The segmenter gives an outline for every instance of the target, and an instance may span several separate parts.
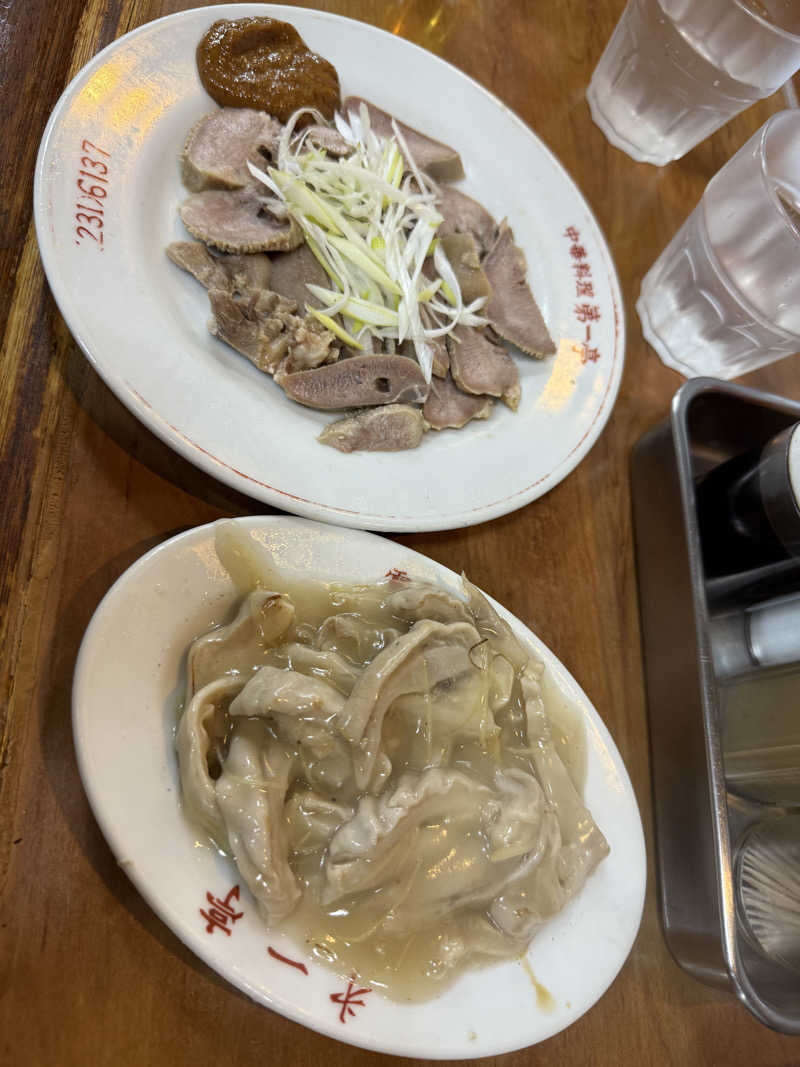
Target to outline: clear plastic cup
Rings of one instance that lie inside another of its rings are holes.
[[[610,142],[638,161],[662,165],[678,158],[754,102],[773,93],[800,68],[800,4],[795,0],[630,0],[592,77],[587,95],[593,119]]]
[[[773,115],[708,184],[700,202],[644,278],[636,306],[645,338],[665,363],[688,377],[706,375],[728,380],[800,350],[800,110],[786,110]]]

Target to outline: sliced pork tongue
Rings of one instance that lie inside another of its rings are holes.
[[[473,419],[485,419],[490,415],[493,404],[492,397],[469,394],[459,389],[449,374],[444,379],[432,380],[429,394],[422,411],[424,419],[433,430],[440,430],[448,428],[459,429]]]
[[[443,185],[439,192],[440,198],[436,206],[444,220],[437,232],[439,236],[454,234],[470,234],[475,238],[481,255],[486,254],[494,242],[497,231],[497,225],[494,219],[482,205],[453,186]]]
[[[459,154],[451,147],[426,136],[410,126],[396,120],[401,133],[417,166],[436,181],[457,181],[464,177],[463,165]],[[348,96],[342,106],[346,118],[351,111],[358,114],[362,102],[366,106],[371,126],[375,133],[382,137],[387,138],[394,136],[391,115],[370,102],[356,96]]]
[[[276,292],[297,304],[297,315],[304,316],[306,303],[315,307],[319,306],[319,302],[309,291],[307,287],[308,283],[327,288],[330,284],[327,275],[308,245],[304,242],[295,249],[287,252],[276,253],[271,257],[272,267],[270,287]]]
[[[468,305],[478,298],[491,296],[491,288],[488,279],[481,266],[479,245],[470,233],[448,234],[440,237],[441,246],[456,276],[464,304]]]
[[[438,338],[436,339],[429,339],[428,343],[432,347],[433,351],[432,374],[436,377],[442,379],[446,377],[449,371],[450,361],[449,351],[444,338]]]
[[[489,320],[490,324],[499,335],[512,343],[525,353],[539,358],[554,353],[556,349],[537,304],[526,281],[526,263],[524,253],[515,245],[512,231],[504,219],[500,225],[497,239],[483,261],[482,266],[491,286],[492,295],[482,312]]]
[[[329,424],[318,436],[317,440],[343,452],[364,451],[401,451],[416,448],[420,443],[426,428],[425,421],[419,409],[405,404],[391,404],[385,406],[367,409]]]
[[[250,186],[237,190],[211,190],[191,195],[180,207],[180,215],[184,225],[192,236],[221,251],[235,253],[251,253],[269,251],[286,251],[297,247],[304,240],[300,227],[290,218],[279,219],[268,210],[265,197],[255,187]]]
[[[457,326],[453,332],[450,356],[451,374],[456,384],[462,391],[476,395],[487,395],[499,397],[514,411],[518,409],[521,393],[517,368],[513,359],[504,346],[492,343],[483,332],[471,327]]]
[[[315,124],[307,127],[303,132],[311,143],[333,157],[341,158],[351,154],[355,147],[342,137],[336,129],[332,127]]]
[[[263,168],[276,149],[282,128],[278,121],[264,112],[243,108],[222,108],[200,119],[191,130],[186,140],[181,159],[181,171],[184,184],[192,193],[212,189],[232,189],[244,187],[253,181],[247,166],[248,160]]]
[[[444,378],[449,368],[449,353],[444,337],[429,339],[427,342],[433,353],[432,374],[438,378]],[[416,359],[416,347],[411,339],[407,338],[396,349],[397,354]]]
[[[407,357],[396,355],[367,355],[343,359],[335,364],[297,373],[276,374],[275,379],[290,398],[306,406],[322,410],[338,410],[396,403],[423,403],[428,393],[428,386],[417,362]]]
[[[224,254],[214,256],[202,241],[184,241],[171,243],[166,250],[169,257],[175,264],[192,275],[206,288],[234,292],[242,292],[249,289],[266,289],[270,286],[271,264],[269,256],[263,253],[244,255]]]

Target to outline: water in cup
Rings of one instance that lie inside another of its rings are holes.
[[[666,364],[688,376],[707,375],[729,380],[800,349],[800,110],[787,110],[774,115],[710,181],[700,202],[644,278],[637,308],[645,337]]]
[[[681,156],[746,107],[772,93],[800,67],[800,10],[792,0],[630,0],[592,78],[587,95],[593,118],[610,141],[637,160],[662,165]]]

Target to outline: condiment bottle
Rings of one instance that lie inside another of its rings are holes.
[[[800,422],[778,433],[764,446],[735,457],[712,469],[698,485],[696,493],[698,518],[706,574],[711,577],[742,572],[800,555]]]

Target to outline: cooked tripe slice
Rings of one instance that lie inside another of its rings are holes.
[[[216,783],[217,802],[225,825],[229,847],[240,873],[252,894],[267,925],[273,925],[291,914],[302,895],[288,861],[288,845],[283,813],[285,798],[294,759],[281,744],[271,739],[263,723],[256,720],[244,720],[236,723],[222,773]]]
[[[209,763],[212,752],[215,718],[224,712],[230,701],[243,686],[243,679],[238,675],[220,677],[199,689],[183,712],[177,732],[176,741],[184,806],[196,823],[222,847],[226,842],[226,829],[217,803],[215,783],[210,774]]]
[[[255,669],[265,649],[281,639],[294,621],[295,611],[290,599],[284,594],[257,589],[244,599],[233,622],[197,638],[190,647],[187,659],[187,680],[186,699],[187,705],[197,691],[223,675],[242,674],[242,685]]]
[[[320,679],[277,667],[265,666],[254,675],[230,706],[230,717],[258,717],[266,719],[279,740],[298,753],[308,784],[323,789],[339,790],[352,775],[353,764],[348,744],[338,732],[346,699],[332,686]]]
[[[355,780],[358,788],[375,790],[371,781],[379,752],[384,717],[391,705],[401,697],[428,693],[441,683],[446,682],[449,689],[469,679],[477,670],[469,655],[470,649],[480,644],[480,637],[474,627],[467,623],[442,624],[431,620],[422,620],[376,656],[364,670],[348,699],[343,712],[343,732],[354,745]],[[465,714],[480,718],[481,708],[474,710],[468,706]],[[461,706],[460,717],[465,718],[464,710]]]

